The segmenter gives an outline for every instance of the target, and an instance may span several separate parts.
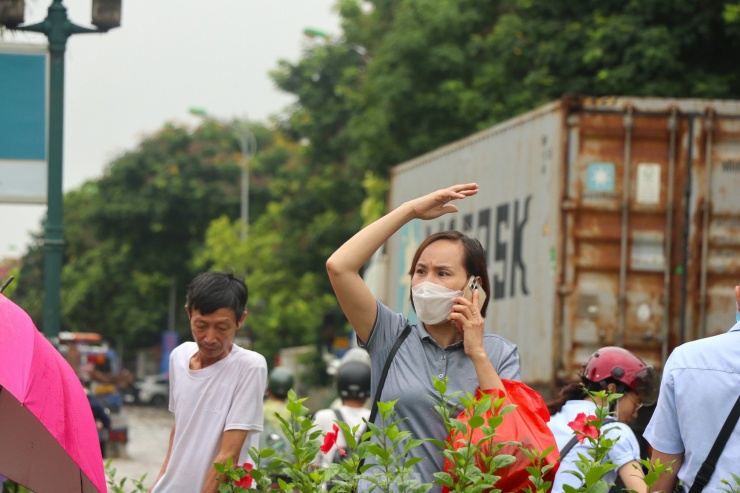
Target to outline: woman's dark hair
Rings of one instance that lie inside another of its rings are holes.
[[[550,414],[553,415],[559,412],[567,401],[574,400],[582,400],[586,395],[586,390],[582,383],[572,383],[565,386],[561,389],[557,398],[547,402],[546,405]]]
[[[611,382],[616,385],[615,393],[623,393],[630,390],[626,385],[612,378],[605,379],[600,382],[594,382],[588,379],[582,377],[582,383],[572,383],[567,385],[562,388],[557,398],[545,403],[551,416],[560,411],[566,402],[572,400],[583,400],[586,396],[588,392],[596,392],[605,390]]]
[[[448,240],[462,242],[464,252],[463,257],[463,264],[466,270],[468,277],[473,275],[481,278],[481,289],[487,294],[486,299],[483,305],[480,309],[481,316],[485,317],[486,311],[491,297],[490,284],[486,261],[486,253],[479,241],[460,232],[452,230],[433,234],[426,238],[419,246],[414,255],[409,272],[409,275],[413,277],[417,264],[422,253],[430,244],[440,240]]]
[[[246,309],[246,305],[248,297],[248,289],[244,280],[230,273],[204,272],[199,274],[193,279],[188,287],[186,298],[186,305],[189,311],[197,310],[204,315],[210,314],[222,308],[228,308],[234,311],[237,323]]]

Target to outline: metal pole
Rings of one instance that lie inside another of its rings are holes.
[[[250,158],[249,154],[248,129],[241,129],[241,133],[240,137],[241,141],[241,152],[242,156],[241,171],[241,240],[246,241],[247,237],[249,221],[249,171],[248,167]]]
[[[67,20],[66,9],[59,0],[55,0],[49,8],[48,15],[50,22],[50,29],[47,35],[49,41],[50,63],[50,77],[48,157],[48,189],[47,218],[45,228],[45,241],[43,333],[48,338],[58,335],[61,324],[60,308],[61,304],[61,278],[63,247],[63,196],[62,191],[63,145],[64,83],[66,43],[69,35],[63,27]]]
[[[241,234],[240,236],[242,241],[246,241],[248,235],[249,221],[249,164],[251,157],[256,153],[256,139],[250,130],[244,122],[231,126],[238,134],[240,140],[241,154]]]
[[[249,163],[251,158],[256,152],[257,144],[254,135],[244,121],[229,123],[229,128],[238,136],[239,140],[241,155],[241,176],[240,221],[241,228],[240,235],[241,241],[246,241],[248,235],[249,219]],[[193,107],[189,110],[191,114],[210,120],[213,120],[205,109],[201,108]]]
[[[93,33],[106,31],[87,28],[73,24],[67,17],[67,10],[62,4],[62,0],[54,0],[49,7],[46,19],[38,24],[16,27],[15,29],[45,34],[48,38],[50,59],[49,112],[48,141],[47,218],[45,228],[45,238],[43,332],[47,338],[56,337],[60,331],[61,321],[60,310],[62,261],[64,240],[63,233],[63,197],[62,186],[63,164],[63,133],[65,53],[67,40],[71,35],[79,33]]]

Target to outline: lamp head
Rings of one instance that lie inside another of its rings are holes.
[[[4,25],[9,28],[12,29],[24,22],[24,16],[25,4],[24,0],[0,0],[0,25]]]
[[[92,5],[92,24],[104,31],[118,27],[120,27],[121,19],[121,14],[122,0],[93,0]]]

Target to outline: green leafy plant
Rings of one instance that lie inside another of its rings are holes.
[[[577,488],[570,485],[563,485],[564,493],[577,493],[581,492],[596,493],[606,493],[610,485],[603,479],[606,474],[617,467],[607,456],[617,439],[607,438],[601,431],[605,419],[609,414],[609,404],[616,401],[623,394],[600,391],[589,394],[596,403],[607,401],[607,405],[596,405],[596,415],[586,417],[580,429],[575,429],[575,434],[582,440],[588,440],[590,444],[586,454],[578,453],[578,459],[574,463],[577,470],[564,471],[573,475],[581,481],[581,486]]]
[[[513,447],[521,451],[532,465],[526,468],[532,487],[527,487],[527,491],[534,493],[547,492],[552,483],[546,480],[545,475],[555,466],[544,461],[552,446],[545,451],[529,450],[523,447],[520,442],[498,440],[496,430],[516,408],[514,404],[504,405],[506,397],[495,397],[486,393],[475,395],[468,393],[461,397],[459,392],[450,394],[447,390],[447,379],[441,380],[434,378],[433,383],[440,396],[436,403],[435,408],[442,418],[447,428],[449,436],[456,437],[454,441],[446,440],[432,440],[440,449],[443,456],[450,465],[448,472],[440,472],[435,474],[437,484],[441,484],[452,492],[475,492],[484,491],[493,493],[502,491],[496,486],[501,477],[495,472],[510,465],[518,459],[507,452]],[[467,422],[456,418],[451,413],[458,407],[450,404],[456,398],[467,411]]]
[[[582,482],[578,488],[568,485],[563,485],[564,493],[606,493],[613,484],[609,484],[604,478],[607,473],[617,467],[607,456],[618,439],[607,438],[601,431],[604,425],[605,418],[610,415],[609,409],[612,403],[621,398],[623,394],[604,391],[589,392],[589,395],[597,405],[596,410],[596,415],[586,417],[574,428],[575,434],[583,440],[589,440],[590,446],[586,455],[579,452],[575,465],[577,470],[563,471],[575,476]],[[639,461],[647,471],[643,480],[650,490],[661,475],[671,471],[672,464],[664,464],[657,460],[653,463],[644,459]],[[599,403],[607,403],[600,406]]]
[[[12,481],[13,480],[6,479],[2,484],[2,490],[1,488],[2,493],[34,493],[28,489]]]
[[[532,449],[527,449],[522,447],[521,450],[529,459],[533,465],[526,468],[533,487],[528,487],[524,490],[529,493],[540,493],[549,492],[552,485],[552,482],[545,479],[545,475],[556,465],[548,464],[543,465],[545,458],[551,450],[549,448],[543,451],[539,451]]]
[[[216,471],[225,476],[226,481],[219,486],[219,493],[236,493],[248,491],[266,491],[270,489],[272,481],[264,471],[254,467],[252,464],[246,463],[240,466],[233,463],[233,459],[230,457],[227,462],[222,464],[218,463],[214,464]],[[258,465],[261,461],[261,452],[265,452],[265,457],[273,454],[270,448],[259,452],[252,449],[249,454]],[[256,455],[251,455],[253,451]]]
[[[654,463],[647,459],[641,459],[640,462],[647,472],[644,477],[644,482],[648,487],[648,492],[662,474],[671,472],[675,461],[673,461],[669,464],[663,464],[659,458],[657,458]]]
[[[112,460],[107,460],[104,465],[105,469],[105,474],[108,487],[108,493],[144,493],[148,490],[144,487],[143,482],[146,478],[146,474],[142,475],[139,479],[134,479],[130,480],[134,489],[129,489],[126,485],[128,478],[123,478],[118,481],[116,477],[116,470],[112,466]]]
[[[445,459],[452,464],[451,471],[435,473],[436,482],[455,492],[469,492],[488,491],[499,493],[501,489],[488,489],[501,478],[495,475],[495,471],[514,462],[515,458],[508,454],[500,454],[496,453],[508,443],[493,443],[496,428],[503,422],[504,416],[512,411],[514,406],[507,406],[502,409],[504,398],[494,399],[491,395],[481,394],[480,399],[469,393],[461,397],[459,393],[447,394],[447,379],[441,380],[434,378],[434,387],[441,394],[435,408],[445,423],[449,435],[461,437],[462,446],[458,447],[446,440],[432,440],[440,448]],[[464,408],[468,410],[469,418],[466,422],[452,416],[450,401],[457,396]],[[474,440],[473,435],[479,427],[484,435],[482,439]],[[484,444],[490,446],[491,454],[482,454],[481,449]],[[494,411],[486,421],[483,417],[490,411]]]
[[[276,479],[281,491],[297,491],[311,493],[322,491],[322,485],[326,479],[326,471],[317,469],[312,464],[319,450],[318,440],[322,433],[314,425],[308,410],[303,404],[308,398],[298,399],[292,388],[288,394],[288,401],[287,408],[290,413],[290,419],[286,420],[282,416],[276,415],[280,421],[282,430],[288,442],[289,448],[292,453],[292,460],[288,460],[284,455],[276,455],[275,460],[281,467],[281,475]]]
[[[413,476],[413,466],[425,459],[420,457],[410,457],[410,451],[422,444],[425,440],[415,439],[410,432],[401,430],[399,425],[405,418],[399,419],[395,410],[396,401],[378,403],[378,409],[381,419],[379,426],[369,422],[367,424],[369,431],[362,437],[366,439],[358,448],[358,454],[361,460],[365,458],[366,462],[360,469],[361,474],[357,481],[363,481],[370,485],[367,490],[371,492],[376,491],[387,493],[392,492],[424,493],[431,488],[431,484],[421,482]],[[354,490],[345,488],[340,484],[333,492],[349,492]],[[353,464],[355,460],[349,459],[349,463]],[[348,472],[344,467],[344,472]]]
[[[722,487],[721,490],[727,493],[740,493],[740,476],[731,473],[734,482],[733,486],[729,481],[725,479],[721,480],[722,484],[728,487]]]
[[[417,439],[399,426],[404,420],[395,413],[396,401],[379,403],[380,422],[367,424],[367,430],[359,440],[354,436],[358,430],[339,420],[329,443],[313,423],[308,410],[303,404],[307,399],[298,399],[294,391],[288,393],[289,419],[280,418],[282,431],[288,443],[287,452],[278,452],[270,448],[249,450],[253,464],[235,465],[231,459],[223,464],[215,464],[216,471],[225,475],[226,481],[219,488],[220,493],[254,493],[272,491],[312,493],[345,493],[356,492],[360,484],[367,493],[423,493],[433,487],[414,478],[413,467],[425,458],[409,456],[411,451],[426,441],[435,443],[443,455],[453,466],[449,472],[435,473],[435,482],[455,492],[475,493],[480,492],[502,493],[495,485],[499,478],[495,471],[511,464],[516,459],[511,455],[500,452],[504,446],[516,445],[533,464],[526,468],[532,485],[524,490],[528,493],[545,493],[552,485],[544,478],[553,465],[542,465],[550,450],[541,451],[525,449],[517,442],[495,442],[496,430],[515,407],[485,393],[477,397],[467,394],[458,401],[473,414],[466,423],[454,417],[451,404],[458,394],[448,394],[446,380],[435,380],[434,385],[440,396],[435,406],[450,433],[461,433],[467,440],[466,445],[455,448],[448,441]],[[566,493],[606,493],[610,486],[603,478],[606,473],[616,467],[607,457],[616,440],[605,437],[600,431],[609,412],[608,406],[597,406],[596,415],[585,419],[575,433],[591,443],[588,454],[579,454],[575,471],[566,471],[582,480],[580,488],[564,485]],[[315,458],[321,451],[323,438],[325,450],[335,442],[338,431],[344,434],[350,452],[339,464],[332,464],[327,468],[317,468]],[[145,491],[141,479],[132,481],[135,490],[126,491],[126,478],[117,482],[109,461],[105,466],[110,493],[140,493]],[[672,464],[642,460],[641,464],[647,471],[644,481],[650,488],[660,475],[671,471]],[[735,486],[723,480],[727,493],[740,493],[740,477],[733,475]],[[597,392],[591,397],[610,403],[622,395]],[[479,429],[483,432],[483,439],[472,440],[472,432]],[[493,453],[480,454],[485,447]]]
[[[425,493],[432,485],[413,479],[412,467],[423,458],[410,458],[408,453],[424,441],[411,438],[411,433],[400,430],[399,425],[402,420],[398,419],[394,409],[395,401],[378,405],[381,418],[379,426],[368,422],[368,430],[359,444],[354,435],[358,428],[352,429],[344,422],[338,421],[338,430],[343,433],[352,453],[342,461],[327,468],[316,468],[315,459],[321,448],[320,444],[322,433],[314,425],[303,402],[307,399],[298,399],[295,392],[291,390],[288,395],[287,409],[290,413],[290,420],[279,417],[284,436],[288,442],[288,453],[279,453],[269,449],[258,450],[253,448],[249,453],[255,465],[250,468],[244,466],[235,466],[230,459],[224,464],[214,464],[218,473],[226,474],[226,481],[220,488],[221,493],[247,493],[273,491],[316,493],[323,491],[325,483],[332,482],[332,493],[354,492],[362,481],[368,485],[368,491],[385,492],[395,491],[413,493]],[[360,461],[367,461],[360,467]],[[400,449],[401,455],[395,452]]]

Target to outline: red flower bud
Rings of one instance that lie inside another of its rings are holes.
[[[243,463],[242,468],[247,472],[245,476],[239,480],[235,482],[235,485],[244,488],[251,488],[253,479],[249,473],[253,468],[253,465],[250,463]]]
[[[322,453],[327,454],[336,443],[338,435],[339,429],[338,425],[334,424],[331,431],[330,431],[325,434],[323,443],[320,448]]]
[[[583,443],[587,436],[596,439],[599,435],[599,430],[592,424],[599,419],[594,415],[587,416],[585,413],[579,413],[574,420],[567,425],[576,432],[576,435],[580,443]]]

